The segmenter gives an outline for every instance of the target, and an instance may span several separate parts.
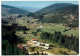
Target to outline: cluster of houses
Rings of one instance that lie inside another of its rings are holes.
[[[36,47],[41,47],[45,49],[49,49],[49,44],[42,43],[38,42],[38,39],[34,38],[33,38],[29,41],[27,41],[27,44],[18,44],[17,47],[21,49],[25,49],[23,48],[28,49],[30,47],[32,46],[30,45],[34,45]]]

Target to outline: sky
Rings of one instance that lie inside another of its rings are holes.
[[[43,8],[56,3],[67,3],[78,4],[80,2],[76,1],[2,1],[1,3],[5,5],[8,5],[18,7],[32,7]]]

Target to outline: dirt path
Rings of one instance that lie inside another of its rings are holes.
[[[49,55],[54,55],[54,54],[47,51],[43,51],[43,53],[47,53]]]

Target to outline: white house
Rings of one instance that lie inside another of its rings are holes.
[[[49,44],[45,44],[45,46],[49,46]]]
[[[39,47],[41,47],[47,49],[49,48],[49,44],[47,44],[41,43]]]
[[[38,42],[34,45],[39,46],[40,46],[40,42]]]
[[[43,47],[43,48],[48,49],[50,47],[45,47],[47,46]]]

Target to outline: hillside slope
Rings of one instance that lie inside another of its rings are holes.
[[[7,5],[1,5],[2,9],[2,15],[11,14],[25,14],[29,13],[29,12],[19,8]]]
[[[49,13],[56,10],[57,9],[68,6],[74,5],[75,4],[65,3],[57,3],[52,5],[51,5],[44,8],[36,12],[36,13],[43,14]]]
[[[54,4],[42,9],[43,10],[41,10],[35,13],[42,15],[41,21],[43,22],[52,23],[59,23],[68,24],[70,26],[75,27],[73,26],[78,26],[78,21],[79,21],[78,17],[78,13],[79,9],[78,10],[78,5],[65,3],[60,3],[58,4]],[[44,15],[44,16],[43,17],[43,15]]]

